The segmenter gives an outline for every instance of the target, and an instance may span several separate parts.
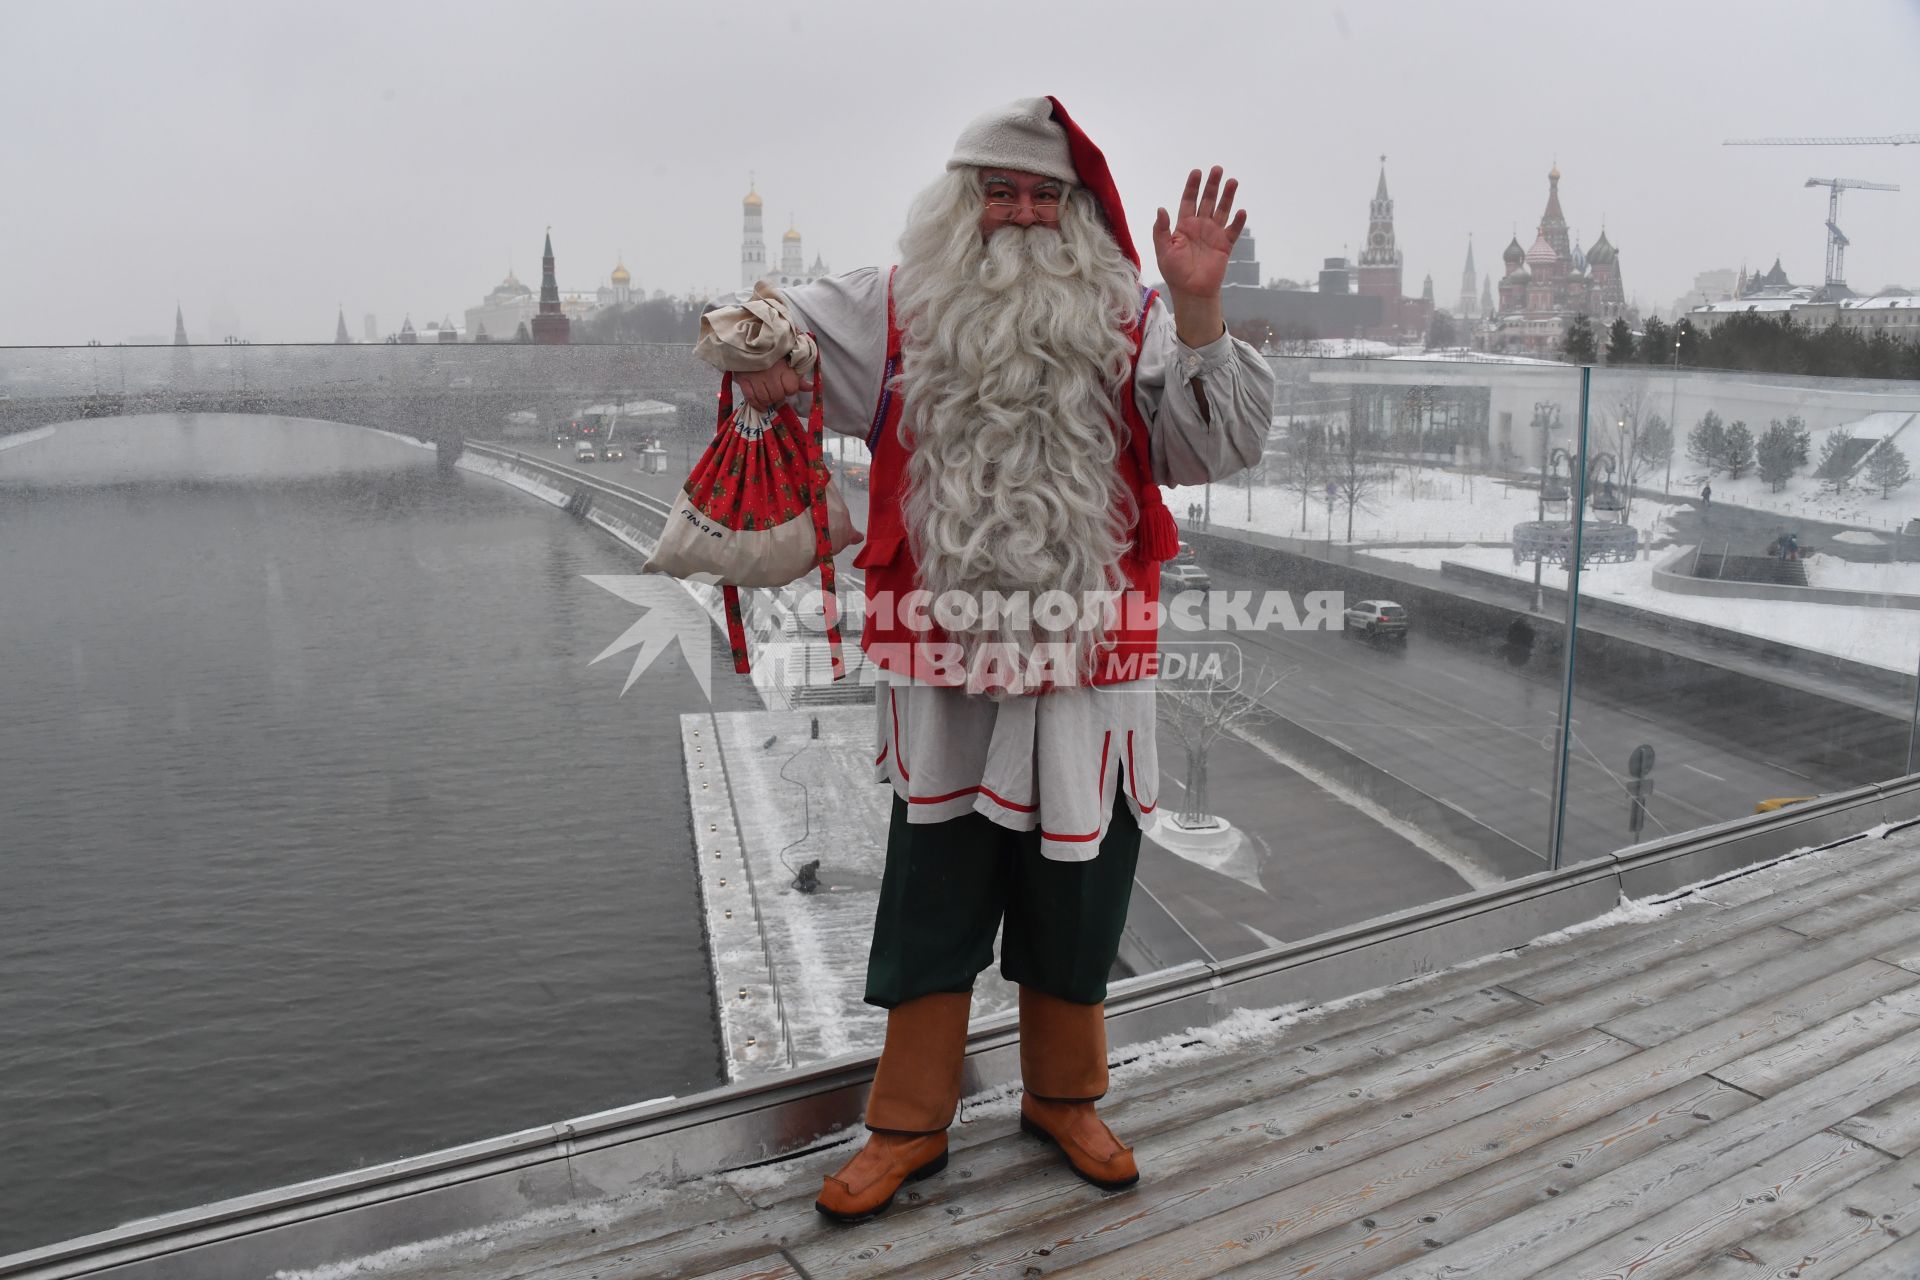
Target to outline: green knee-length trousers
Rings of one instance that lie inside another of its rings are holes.
[[[906,801],[894,797],[885,866],[867,974],[865,1002],[889,1009],[926,994],[971,991],[976,976],[992,963],[994,934],[1003,927],[1000,971],[1007,980],[1076,1004],[1102,1004],[1127,915],[1141,839],[1140,829],[1127,805],[1123,785],[1097,856],[1081,863],[1052,860],[1040,854],[1040,831],[1014,832],[975,812],[941,823],[911,824]]]

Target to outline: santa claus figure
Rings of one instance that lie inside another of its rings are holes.
[[[833,1220],[856,1222],[885,1210],[902,1183],[942,1171],[962,1080],[972,988],[1001,932],[1000,971],[1019,991],[1022,1129],[1055,1146],[1078,1176],[1106,1190],[1137,1182],[1136,1162],[1094,1109],[1107,1090],[1106,988],[1124,927],[1142,831],[1160,799],[1154,704],[1160,564],[1178,551],[1177,529],[1159,488],[1221,479],[1257,462],[1271,417],[1273,373],[1256,351],[1226,334],[1219,295],[1230,252],[1245,223],[1231,178],[1192,171],[1173,215],[1161,208],[1152,233],[1164,294],[1147,289],[1106,160],[1054,98],[1026,98],[987,113],[964,128],[943,174],[912,206],[897,268],[858,271],[756,296],[754,324],[797,335],[749,355],[719,339],[744,321],[740,306],[708,313],[700,351],[733,373],[746,401],[763,409],[810,386],[813,334],[822,368],[826,426],[865,439],[872,452],[867,538],[857,558],[867,605],[862,647],[878,671],[876,772],[893,789],[892,818],[864,998],[889,1011],[885,1043],[867,1103],[865,1148],[825,1182],[816,1207]]]

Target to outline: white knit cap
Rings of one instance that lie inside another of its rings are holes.
[[[958,138],[946,168],[989,167],[1038,174],[1068,182],[1078,182],[1065,130],[1052,119],[1052,105],[1046,97],[1023,98],[982,114],[967,125]]]

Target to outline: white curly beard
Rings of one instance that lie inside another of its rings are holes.
[[[1127,432],[1117,406],[1129,374],[1131,347],[1127,332],[1140,307],[1139,272],[1120,252],[1083,191],[1071,191],[1058,227],[1004,225],[983,241],[978,227],[982,197],[977,171],[956,169],[920,197],[903,240],[895,297],[903,332],[903,426],[913,447],[903,507],[907,532],[924,588],[937,600],[951,591],[977,602],[1002,594],[1065,591],[1074,602],[1115,598],[1125,583],[1120,567],[1136,512],[1115,464]],[[946,629],[971,661],[984,643],[1028,657],[1037,645],[1071,646],[1070,679],[1084,674],[1111,621],[1096,609],[1084,624],[1062,632],[1004,617]]]

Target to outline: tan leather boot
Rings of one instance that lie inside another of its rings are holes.
[[[1104,1005],[1077,1005],[1024,986],[1020,988],[1020,1055],[1024,1090],[1021,1105],[1022,1130],[1058,1147],[1077,1176],[1105,1190],[1119,1190],[1137,1183],[1139,1175],[1131,1150],[1118,1141],[1097,1114],[1093,1104],[1107,1093],[1108,1079]]]
[[[945,1169],[948,1157],[947,1129],[953,1118],[959,1097],[971,999],[971,993],[937,993],[912,1000],[890,1011],[884,1045],[868,1100],[865,1124],[872,1135],[860,1153],[833,1175],[826,1176],[815,1208],[829,1219],[844,1223],[864,1221],[885,1210],[904,1181],[924,1179]]]

